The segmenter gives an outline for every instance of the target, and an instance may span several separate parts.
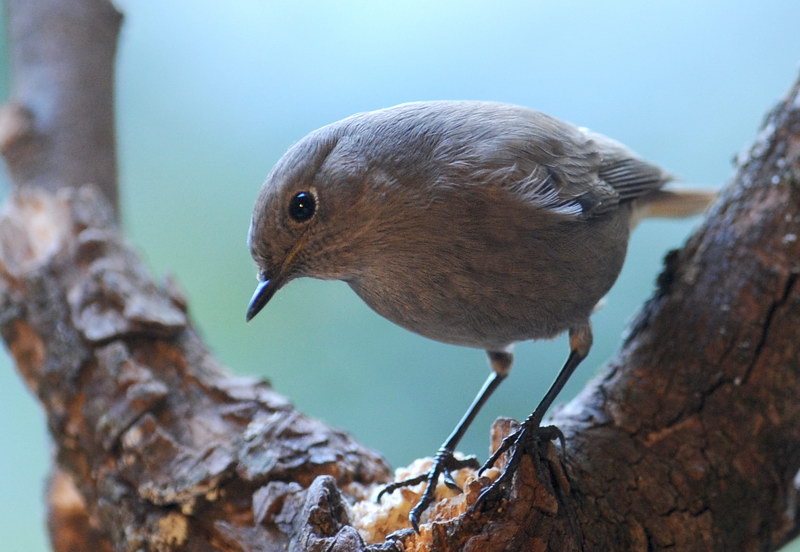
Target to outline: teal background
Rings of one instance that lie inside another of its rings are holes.
[[[156,275],[173,274],[190,297],[193,318],[220,359],[237,372],[265,376],[301,410],[347,430],[397,465],[436,451],[488,373],[483,352],[440,344],[404,331],[371,312],[343,283],[300,280],[283,289],[258,318],[246,326],[243,313],[255,282],[255,270],[244,243],[251,207],[261,181],[286,148],[314,128],[356,112],[412,100],[465,98],[505,101],[534,107],[616,138],[695,185],[720,186],[732,174],[731,157],[752,140],[762,117],[794,80],[800,55],[800,3],[747,0],[691,2],[585,1],[336,2],[242,0],[227,3],[191,0],[156,2],[131,0],[118,2],[127,16],[121,37],[118,72],[118,116],[124,227]],[[0,359],[0,549],[7,552],[35,552],[47,549],[42,494],[50,454],[43,417],[4,352]],[[605,306],[594,318],[595,347],[561,397],[561,403],[576,393],[616,350],[626,323],[651,291],[665,251],[680,245],[698,220],[679,222],[644,222],[632,239],[628,261]],[[567,354],[564,338],[552,342],[519,344],[515,369],[473,425],[460,449],[486,457],[488,425],[498,414],[523,418],[539,399]],[[2,55],[2,96],[8,96],[8,62]]]

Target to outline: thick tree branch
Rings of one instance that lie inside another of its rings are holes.
[[[761,550],[777,548],[798,532],[796,475],[800,466],[800,177],[800,90],[797,86],[768,119],[760,136],[705,223],[682,250],[670,255],[657,292],[641,312],[615,362],[554,419],[567,436],[565,465],[552,444],[543,445],[541,459],[524,460],[508,498],[461,516],[486,481],[467,481],[465,494],[438,501],[419,535],[403,529],[382,542],[387,533],[403,526],[413,492],[397,493],[378,507],[365,499],[375,484],[389,478],[384,462],[348,437],[298,413],[264,383],[229,376],[210,355],[188,322],[185,300],[172,282],[156,285],[116,229],[111,67],[119,18],[105,0],[13,0],[11,17],[16,100],[0,120],[0,144],[16,188],[0,220],[0,330],[24,379],[43,404],[57,451],[58,469],[50,484],[51,528],[56,550],[313,550],[648,550]],[[495,424],[495,441],[508,433],[511,423]],[[352,524],[378,543],[368,547]]]
[[[93,187],[54,195],[46,192],[18,193],[0,221],[3,301],[0,310],[0,329],[26,382],[36,392],[48,415],[48,424],[57,446],[59,467],[68,473],[82,498],[92,527],[101,527],[113,548],[171,549],[186,543],[190,550],[239,550],[243,541],[286,545],[294,532],[294,515],[277,527],[266,527],[255,520],[301,506],[304,490],[319,475],[327,475],[341,487],[357,488],[389,475],[382,461],[346,436],[296,412],[262,382],[225,375],[187,322],[184,300],[172,285],[157,286],[148,278],[140,262],[114,231],[111,211]]]

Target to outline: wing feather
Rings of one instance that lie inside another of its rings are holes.
[[[383,162],[394,160],[407,173],[426,175],[435,174],[437,186],[447,187],[456,183],[495,187],[515,196],[534,207],[561,217],[588,218],[612,212],[622,203],[631,201],[659,189],[671,177],[658,167],[643,160],[622,144],[604,136],[559,120],[541,112],[513,105],[489,102],[455,101],[406,103],[389,109],[351,118],[351,125],[361,125],[367,116],[372,126],[384,138],[369,145]],[[403,144],[404,156],[396,155],[397,144]],[[417,173],[409,169],[409,165],[418,166]]]

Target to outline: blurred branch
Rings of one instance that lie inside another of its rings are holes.
[[[0,116],[0,149],[16,186],[37,186],[51,191],[91,183],[99,187],[117,211],[118,201],[114,116],[114,67],[121,16],[108,0],[57,1],[53,0],[6,0],[12,71],[12,100]]]
[[[401,529],[384,543],[367,546],[352,524],[377,539],[402,526],[413,492],[377,507],[366,501],[371,486],[389,478],[384,462],[346,436],[298,413],[264,383],[228,375],[211,356],[188,321],[186,302],[173,283],[155,284],[117,229],[111,81],[119,17],[106,0],[11,0],[15,100],[0,117],[0,144],[16,188],[0,220],[0,330],[23,378],[42,403],[56,448],[58,468],[50,484],[50,526],[55,550],[368,550],[771,550],[783,545],[798,529],[796,474],[800,465],[800,238],[800,101],[798,85],[772,115],[706,222],[683,249],[670,255],[657,292],[642,311],[615,362],[554,420],[567,436],[565,466],[551,444],[544,446],[540,460],[523,462],[507,498],[461,516],[484,482],[468,482],[464,494],[438,501],[420,535]],[[495,441],[508,432],[510,423],[495,425]]]

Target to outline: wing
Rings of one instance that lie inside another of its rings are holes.
[[[469,113],[463,113],[458,124],[449,125],[450,138],[439,145],[443,151],[436,154],[470,180],[499,186],[515,194],[522,200],[534,206],[561,216],[587,218],[613,211],[619,204],[631,201],[657,190],[670,179],[670,175],[658,167],[643,160],[619,142],[559,120],[540,112],[506,104],[468,103]]]
[[[510,145],[520,156],[515,171],[517,179],[511,179],[507,185],[510,190],[536,206],[566,216],[588,218],[614,211],[620,205],[647,195],[661,188],[672,177],[659,167],[645,161],[622,144],[611,139],[548,117],[536,122],[543,129],[531,136],[531,141],[524,145],[516,143]]]
[[[671,175],[659,167],[644,160],[625,146],[617,141],[585,129],[580,130],[589,138],[589,142],[600,152],[601,162],[598,172],[598,177],[615,189],[619,195],[622,202],[631,201],[660,189],[663,185],[673,179]]]
[[[659,188],[671,178],[658,167],[646,162],[620,143],[537,111],[509,104],[473,101],[434,101],[403,104],[390,108],[356,115],[336,124],[341,131],[359,144],[359,152],[393,174],[408,176],[405,185],[431,185],[446,187],[456,183],[496,188],[499,193],[511,193],[530,206],[564,217],[587,218],[614,211],[620,203],[630,202]]]

